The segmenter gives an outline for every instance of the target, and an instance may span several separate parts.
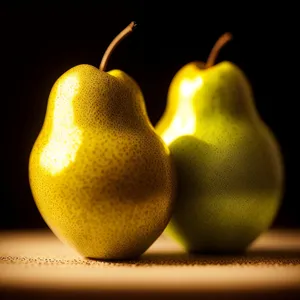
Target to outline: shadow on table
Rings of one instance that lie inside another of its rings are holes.
[[[293,265],[300,264],[300,250],[289,249],[285,250],[273,249],[275,250],[252,250],[242,254],[228,254],[224,255],[216,254],[209,254],[169,253],[165,252],[159,253],[146,253],[138,259],[124,262],[125,261],[115,261],[112,263],[133,264],[137,266],[150,265],[167,265],[171,266],[176,265],[248,265],[266,264],[277,265],[286,265],[290,264]]]

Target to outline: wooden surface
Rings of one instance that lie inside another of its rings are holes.
[[[76,299],[161,299],[231,299],[300,299],[300,231],[287,231],[273,230],[261,236],[252,246],[246,255],[236,256],[226,256],[188,255],[175,243],[163,236],[158,239],[153,245],[139,260],[113,263],[84,259],[68,247],[64,245],[49,231],[14,232],[0,232],[0,299],[57,299],[61,298]]]

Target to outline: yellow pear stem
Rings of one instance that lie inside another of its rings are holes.
[[[104,72],[109,58],[112,52],[117,45],[130,33],[131,33],[136,25],[137,24],[133,21],[116,36],[110,44],[105,52],[101,61],[99,69]]]
[[[231,33],[227,32],[226,32],[219,38],[213,47],[210,53],[206,63],[205,68],[208,68],[214,65],[218,54],[219,54],[219,52],[224,45],[233,38]]]

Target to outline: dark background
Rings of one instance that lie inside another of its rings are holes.
[[[27,0],[25,4],[1,5],[0,13],[1,77],[1,168],[2,172],[1,187],[0,229],[37,228],[46,226],[39,213],[32,197],[28,181],[28,162],[30,151],[43,123],[49,92],[56,79],[71,67],[83,63],[99,66],[103,54],[112,39],[127,25],[133,20],[139,23],[135,31],[116,48],[109,61],[107,69],[120,68],[137,80],[144,94],[150,120],[155,125],[165,109],[168,87],[175,73],[185,64],[194,60],[206,60],[210,50],[220,35],[227,31],[233,33],[234,39],[225,46],[220,53],[217,61],[230,60],[242,68],[252,84],[259,113],[272,130],[280,143],[285,162],[286,174],[286,188],[282,206],[272,227],[300,227],[299,211],[296,206],[298,199],[296,185],[292,172],[297,171],[298,159],[292,152],[299,135],[296,128],[296,106],[299,96],[295,91],[292,72],[296,72],[298,27],[295,6],[285,3],[266,5],[243,1],[230,6],[228,2],[222,7],[215,2],[209,5],[199,1],[181,1],[176,4],[172,1],[113,1],[83,2],[79,4],[72,2],[53,2],[32,5]]]

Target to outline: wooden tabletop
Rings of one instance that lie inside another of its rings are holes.
[[[14,231],[0,232],[0,299],[107,299],[246,299],[300,299],[300,230],[273,230],[264,234],[252,245],[247,254],[239,256],[226,256],[188,255],[173,241],[162,235],[139,260],[123,262],[105,262],[85,259],[63,244],[48,230],[41,231]]]

